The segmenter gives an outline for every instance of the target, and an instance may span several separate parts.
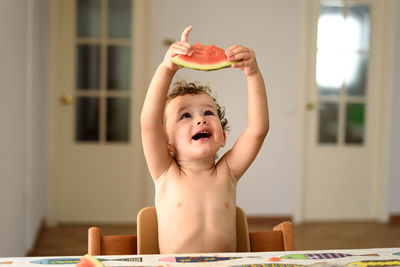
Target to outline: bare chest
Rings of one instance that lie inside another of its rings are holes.
[[[156,186],[156,203],[159,204],[167,205],[171,208],[175,207],[179,208],[195,210],[207,207],[208,209],[212,207],[217,209],[222,208],[229,208],[233,205],[236,206],[236,183],[234,183],[230,177],[209,177],[199,176],[197,177],[165,177],[166,179],[161,183]]]

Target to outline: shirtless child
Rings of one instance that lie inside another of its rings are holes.
[[[262,145],[269,128],[267,96],[263,79],[257,64],[254,52],[248,48],[235,45],[226,50],[227,60],[232,61],[240,61],[231,67],[241,69],[246,75],[248,90],[247,127],[230,150],[216,162],[216,152],[225,145],[226,135],[222,126],[222,116],[217,110],[218,105],[203,87],[181,82],[171,97],[167,98],[171,82],[179,67],[170,61],[177,54],[191,55],[193,51],[187,37],[193,27],[189,26],[183,31],[180,42],[173,43],[156,71],[148,89],[141,115],[141,124],[143,148],[150,173],[155,183],[155,203],[158,221],[159,247],[161,254],[183,253],[236,252],[236,190],[237,182],[253,161]]]

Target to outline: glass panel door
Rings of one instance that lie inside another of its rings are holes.
[[[307,39],[304,52],[305,85],[306,112],[304,128],[304,145],[298,192],[298,213],[301,219],[307,221],[348,220],[373,220],[381,217],[384,206],[379,207],[384,201],[382,194],[382,159],[383,151],[382,118],[384,118],[385,92],[381,87],[385,78],[382,59],[389,55],[382,44],[387,35],[386,5],[384,1],[366,0],[309,0],[304,7],[309,15],[304,24]]]
[[[75,94],[76,98],[75,115],[75,136],[77,142],[95,142],[99,143],[116,142],[130,142],[131,78],[131,54],[132,0],[77,0],[76,37],[76,83]]]
[[[318,91],[318,114],[319,120],[318,135],[318,144],[339,145],[348,144],[362,145],[365,139],[364,120],[366,109],[367,79],[367,72],[369,60],[370,26],[370,7],[365,4],[344,1],[322,1],[320,7],[320,13],[318,22],[316,80]]]

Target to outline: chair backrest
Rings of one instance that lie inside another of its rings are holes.
[[[158,237],[158,229],[157,216],[155,207],[145,207],[138,213],[137,220],[137,254],[159,254]],[[236,207],[236,218],[237,240],[237,252],[250,252],[250,242],[249,237],[248,226],[246,216],[244,212],[240,207]]]
[[[112,235],[102,236],[100,227],[90,227],[88,233],[88,254],[93,255],[132,255],[137,254],[137,237],[134,235]]]
[[[294,240],[293,236],[292,225],[290,221],[285,221],[274,227],[273,231],[249,232],[251,252],[272,251],[290,251],[294,250]]]
[[[251,252],[249,236],[248,224],[245,212],[241,208],[237,206],[236,209],[236,225],[237,245],[237,252]]]
[[[145,207],[138,213],[137,220],[137,236],[129,235],[102,236],[100,228],[96,227],[89,228],[89,248],[88,253],[91,255],[122,255],[145,254],[159,254],[158,237],[158,229],[157,216],[155,207]],[[274,227],[273,231],[253,232],[249,233],[247,221],[245,212],[239,207],[236,207],[237,250],[237,252],[280,251],[285,251],[294,250],[294,242],[291,222],[284,222]]]
[[[138,212],[137,219],[137,254],[160,254],[159,250],[158,239],[158,228],[157,215],[155,207],[145,207]]]

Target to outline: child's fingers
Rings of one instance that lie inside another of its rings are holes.
[[[171,47],[174,49],[190,50],[192,49],[191,45],[189,43],[183,42],[176,42],[178,43],[174,43]]]
[[[186,42],[188,41],[188,36],[189,34],[192,29],[192,25],[191,25],[187,27],[186,27],[182,33],[181,37],[181,41]]]
[[[232,51],[238,48],[240,48],[240,46],[238,45],[233,45],[227,49],[226,52],[227,53],[232,53]]]
[[[171,48],[172,53],[176,55],[176,54],[191,55],[193,51],[189,43],[181,42],[177,42],[172,45]]]
[[[229,61],[245,60],[250,59],[254,56],[254,54],[251,49],[241,46],[235,45],[233,46],[231,46],[225,53]]]
[[[245,61],[251,59],[252,57],[251,53],[248,51],[240,51],[236,53],[228,55],[227,58],[228,61]]]
[[[232,68],[236,68],[240,69],[244,71],[246,75],[250,75],[257,72],[258,68],[254,51],[252,49],[245,47],[237,45],[233,45],[228,49],[226,51],[227,60],[233,62],[231,61],[235,62],[231,65]]]
[[[248,49],[242,46],[236,45],[234,45],[232,46],[226,50],[225,54],[228,56],[236,54],[242,51],[246,51],[244,50]]]

